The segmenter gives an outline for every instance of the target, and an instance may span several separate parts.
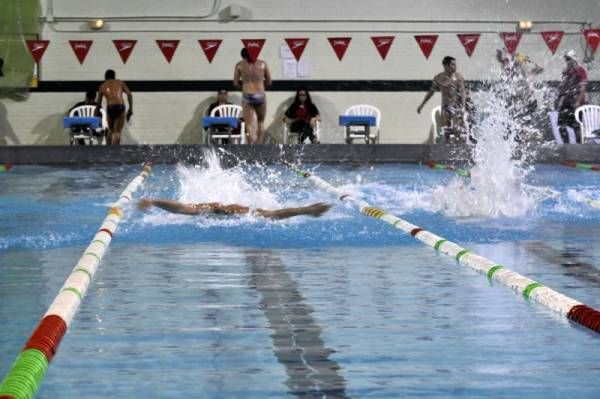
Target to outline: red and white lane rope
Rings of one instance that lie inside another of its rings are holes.
[[[124,215],[124,206],[132,202],[132,195],[143,183],[151,171],[151,164],[147,163],[140,174],[132,180],[109,210],[107,215],[93,239],[75,266],[54,300],[13,364],[11,369],[0,385],[0,399],[28,399],[34,397],[46,372],[49,363],[55,354],[62,339],[74,317],[118,226]]]
[[[457,244],[377,208],[373,207],[364,201],[358,200],[343,192],[317,176],[291,165],[291,169],[320,188],[337,196],[338,200],[351,202],[355,204],[360,212],[366,215],[383,221],[411,235],[420,241],[442,253],[455,258],[458,263],[471,268],[486,275],[490,279],[498,282],[522,294],[527,299],[537,302],[577,323],[600,334],[600,315],[599,311],[528,278],[510,270],[499,264],[479,255],[473,253]]]

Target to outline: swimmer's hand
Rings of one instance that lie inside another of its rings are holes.
[[[127,112],[126,118],[127,122],[129,122],[133,114],[132,110],[130,108]]]
[[[332,206],[331,204],[325,203],[319,202],[321,203],[316,203],[306,207],[306,214],[313,217],[319,217],[329,210]]]
[[[153,201],[148,199],[143,198],[143,199],[140,200],[137,205],[138,209],[144,211],[148,209],[153,206]]]
[[[417,113],[420,114],[422,110],[423,106],[424,105],[420,105],[417,109]]]

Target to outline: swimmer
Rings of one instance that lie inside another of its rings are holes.
[[[246,133],[248,137],[248,143],[264,144],[265,138],[265,132],[264,123],[267,107],[266,101],[265,88],[271,85],[272,81],[270,72],[267,64],[261,60],[253,60],[245,47],[241,52],[241,57],[244,59],[235,65],[233,86],[242,89],[242,99],[243,117],[246,122]],[[256,140],[254,140],[252,121],[255,115],[257,120],[257,132]]]
[[[217,202],[209,203],[181,203],[173,200],[163,199],[147,199],[143,198],[138,203],[138,209],[145,210],[153,206],[172,213],[188,215],[200,215],[204,214],[225,215],[237,215],[252,214],[271,219],[283,219],[303,215],[315,217],[320,217],[331,208],[331,204],[321,203],[315,203],[304,207],[286,208],[275,210],[267,210],[259,208],[252,208],[236,204],[226,205]]]
[[[107,104],[106,111],[109,130],[107,140],[107,145],[116,145],[120,144],[121,133],[125,122],[125,117],[129,120],[133,114],[132,107],[132,93],[124,82],[115,78],[115,72],[109,69],[105,73],[105,81],[99,86],[97,103],[98,110],[102,105],[102,99],[106,96]],[[125,113],[125,105],[123,99],[123,93],[127,96],[129,107],[126,116]]]

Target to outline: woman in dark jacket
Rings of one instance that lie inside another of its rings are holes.
[[[319,144],[317,136],[315,134],[315,129],[320,119],[319,111],[312,101],[309,93],[306,89],[301,89],[296,92],[294,101],[290,106],[285,113],[284,122],[289,124],[290,131],[299,134],[299,142],[303,143],[306,138],[310,138],[312,144]]]

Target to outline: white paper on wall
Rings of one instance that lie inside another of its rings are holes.
[[[284,59],[282,64],[283,70],[283,77],[286,78],[296,78],[298,77],[297,70],[297,62],[293,59]]]
[[[309,60],[302,60],[298,62],[297,69],[297,76],[303,78],[310,77],[311,64]]]

